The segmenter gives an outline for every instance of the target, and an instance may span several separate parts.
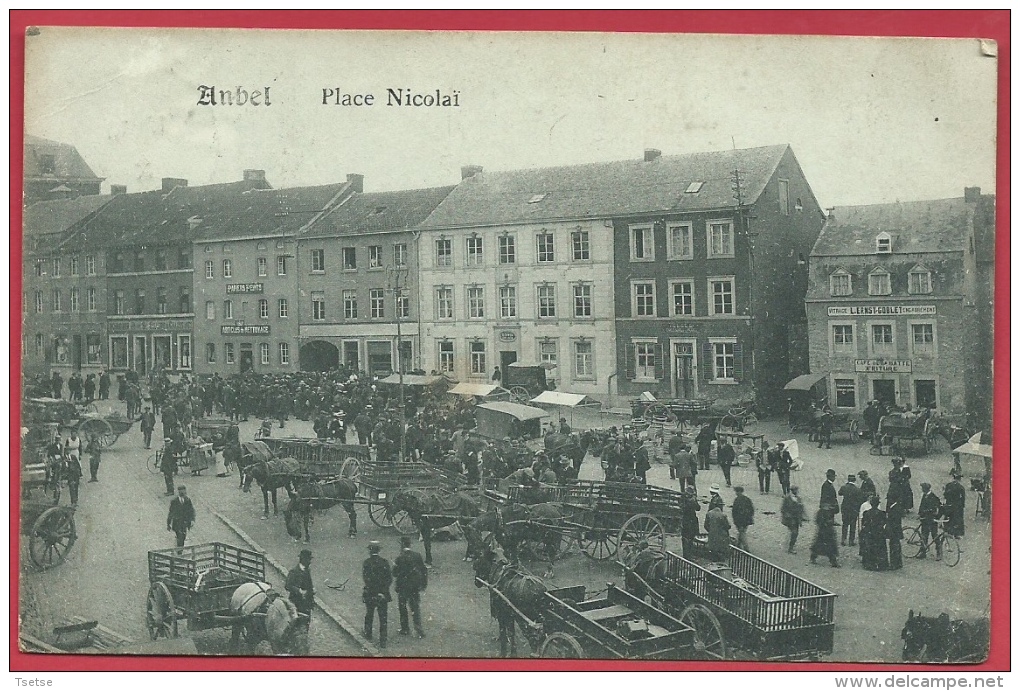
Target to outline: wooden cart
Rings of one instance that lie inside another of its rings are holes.
[[[40,569],[48,569],[62,564],[77,540],[76,526],[74,518],[76,509],[72,506],[59,506],[52,502],[36,501],[23,501],[20,508],[21,526],[21,534],[28,538],[29,557],[33,565]]]
[[[370,452],[368,447],[321,440],[314,438],[276,438],[270,437],[259,440],[267,446],[277,458],[293,458],[301,464],[302,472],[317,480],[325,480],[343,477],[353,480],[357,483],[361,473],[362,465],[370,460]]]

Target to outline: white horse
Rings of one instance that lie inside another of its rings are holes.
[[[267,641],[275,655],[307,655],[309,651],[307,631],[305,627],[306,619],[291,602],[272,589],[268,583],[250,582],[241,585],[233,593],[230,606],[231,612],[241,617],[234,627],[232,640],[236,649],[240,650],[239,641],[244,638],[246,649],[240,652],[253,653],[260,642]]]

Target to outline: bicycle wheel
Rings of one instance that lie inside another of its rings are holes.
[[[917,558],[925,551],[925,546],[921,534],[919,526],[914,526],[909,532],[904,543],[908,546],[905,551],[910,557]]]
[[[743,431],[748,433],[752,433],[756,428],[758,424],[759,420],[755,413],[752,412],[747,414],[744,418],[743,423]]]
[[[155,474],[160,474],[160,467],[163,451],[158,449],[153,455],[147,457],[146,465],[150,473]]]
[[[942,536],[943,545],[942,543],[943,558],[944,562],[950,567],[957,565],[960,560],[960,551],[959,544],[956,538],[948,534]]]

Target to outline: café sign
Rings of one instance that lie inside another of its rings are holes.
[[[221,325],[221,335],[270,335],[270,325],[247,325],[241,324],[239,325]]]
[[[260,282],[256,283],[227,284],[226,289],[226,294],[247,294],[252,293],[259,294],[264,292],[264,284]]]
[[[500,331],[498,336],[500,341],[509,343],[515,341],[517,337],[516,332],[508,330]]]
[[[191,331],[192,323],[190,319],[109,319],[108,324],[108,330],[112,333],[145,332],[170,332]]]
[[[883,359],[855,359],[855,371],[861,373],[908,373],[912,372],[912,361],[909,359],[891,360]]]
[[[864,306],[828,306],[827,311],[828,317],[865,316],[931,316],[936,314],[936,306],[932,305],[866,305]]]

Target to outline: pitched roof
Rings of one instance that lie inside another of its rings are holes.
[[[218,207],[202,216],[202,221],[196,228],[196,241],[286,234],[295,232],[312,221],[339,195],[349,188],[348,182],[327,185],[279,189],[251,189],[234,196]]]
[[[735,206],[731,175],[738,168],[744,175],[744,202],[753,203],[761,194],[789,146],[774,145],[747,149],[662,156],[650,161],[633,160],[497,172],[484,172],[463,180],[423,224],[423,228],[433,228],[531,222],[541,220],[599,218],[648,212],[709,210]],[[703,183],[696,192],[686,192],[694,183]]]
[[[32,204],[25,209],[23,220],[23,234],[26,239],[57,235],[67,232],[75,225],[100,209],[112,199],[112,195],[86,195],[71,199],[43,201]]]
[[[25,146],[24,175],[26,179],[71,179],[97,181],[102,181],[92,170],[73,145],[45,139],[30,135],[25,135]]]
[[[920,253],[962,251],[967,245],[975,205],[958,198],[856,206],[836,207],[831,214],[812,250],[812,256],[875,255],[875,237],[882,232],[888,232],[892,239],[892,252],[897,253]]]
[[[406,230],[416,227],[430,215],[455,188],[451,186],[373,193],[355,193],[313,224],[304,232],[303,237],[323,237]]]

